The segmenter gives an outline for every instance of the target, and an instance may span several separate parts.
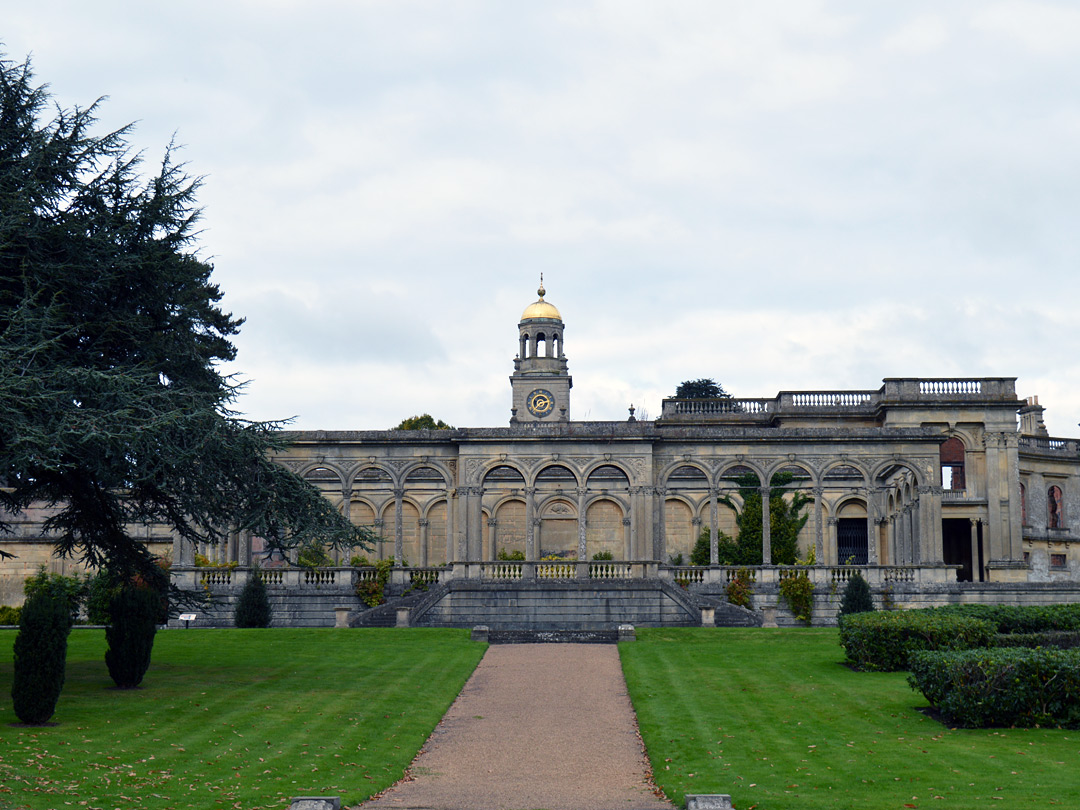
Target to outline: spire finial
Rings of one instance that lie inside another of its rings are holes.
[[[538,289],[538,294],[541,300],[543,299],[545,294],[545,290],[543,284],[543,275],[541,271],[540,276],[540,285]]]

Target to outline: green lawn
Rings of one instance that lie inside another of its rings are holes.
[[[996,729],[992,730],[952,730],[917,711],[927,706],[925,699],[907,686],[905,673],[857,673],[845,668],[835,629],[641,629],[637,641],[619,645],[624,671],[658,783],[679,807],[686,793],[729,793],[738,810],[814,810],[934,808],[949,810],[995,807],[1009,808],[1080,807],[1080,731]]]
[[[282,810],[295,795],[340,795],[344,804],[355,804],[396,781],[471,674],[487,646],[468,641],[468,631],[411,629],[407,630],[164,630],[157,635],[152,664],[141,690],[114,690],[104,662],[104,631],[75,629],[70,636],[65,687],[50,728],[19,728],[10,701],[14,631],[0,631],[0,808],[107,808],[229,808]]]

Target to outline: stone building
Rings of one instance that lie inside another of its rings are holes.
[[[682,567],[702,530],[710,530],[714,564],[718,534],[734,535],[742,501],[738,480],[752,473],[763,486],[779,473],[813,499],[799,541],[802,558],[813,553],[819,583],[835,585],[855,565],[880,589],[899,582],[914,604],[919,593],[945,594],[938,600],[995,599],[1061,601],[1079,599],[1080,453],[1077,440],[1048,437],[1037,398],[1017,399],[1014,377],[943,379],[889,378],[873,390],[781,392],[772,398],[667,399],[657,420],[600,421],[573,421],[565,322],[542,288],[521,316],[512,374],[508,426],[410,431],[302,431],[279,461],[316,485],[356,523],[373,526],[384,542],[365,555],[405,562],[403,581],[527,582],[539,579],[674,579],[707,593],[730,577],[718,565],[694,570]],[[258,538],[236,536],[227,545],[204,551],[216,561],[249,565],[261,550]],[[763,592],[783,574],[771,570],[771,529],[768,509],[762,515],[763,568],[757,582]],[[196,550],[176,544],[172,554],[181,579]],[[334,551],[343,572],[354,552]]]

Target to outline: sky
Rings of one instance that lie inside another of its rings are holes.
[[[246,319],[229,372],[248,382],[237,408],[253,420],[290,418],[298,429],[383,429],[424,411],[461,428],[507,425],[518,321],[543,276],[548,299],[563,315],[574,419],[625,420],[629,404],[653,419],[681,380],[711,377],[736,397],[773,397],[778,391],[877,389],[884,377],[1017,377],[1018,396],[1039,395],[1051,436],[1080,435],[1080,6],[1073,2],[735,2],[284,0],[160,3],[0,1],[0,40],[9,60],[31,59],[37,77],[64,108],[101,98],[100,132],[137,122],[129,138],[150,172],[173,140],[192,175],[203,176],[200,257],[212,262],[228,310]]]

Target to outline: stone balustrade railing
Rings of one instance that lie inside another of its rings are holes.
[[[683,399],[671,398],[663,400],[661,420],[692,422],[703,417],[723,422],[748,420],[753,421],[766,421],[775,415],[843,411],[862,413],[873,410],[883,403],[898,402],[936,402],[958,400],[976,402],[1012,402],[1016,400],[1014,378],[957,378],[953,379],[889,378],[884,380],[881,388],[876,390],[849,390],[780,392],[774,399]]]
[[[932,584],[955,581],[958,565],[841,566],[663,566],[654,561],[607,561],[539,560],[535,561],[498,561],[458,562],[446,567],[394,568],[390,570],[390,583],[404,588],[417,585],[429,586],[452,579],[475,579],[497,582],[564,580],[613,581],[661,577],[684,585],[727,585],[741,571],[749,572],[751,583],[761,585],[779,583],[782,579],[805,572],[814,584],[823,586],[842,585],[857,571],[873,586],[894,583]],[[253,571],[258,571],[269,590],[312,590],[353,593],[358,583],[378,578],[376,568],[291,568],[255,569],[244,567],[173,567],[172,572],[174,583],[183,590],[227,590],[243,588]]]
[[[658,571],[662,578],[670,578],[680,584],[695,585],[729,584],[741,570],[749,573],[751,583],[761,585],[777,583],[786,578],[806,572],[813,584],[822,586],[843,585],[857,572],[872,586],[900,583],[928,584],[954,582],[960,566],[939,564],[935,565],[921,565],[813,566],[692,566],[662,567]]]

